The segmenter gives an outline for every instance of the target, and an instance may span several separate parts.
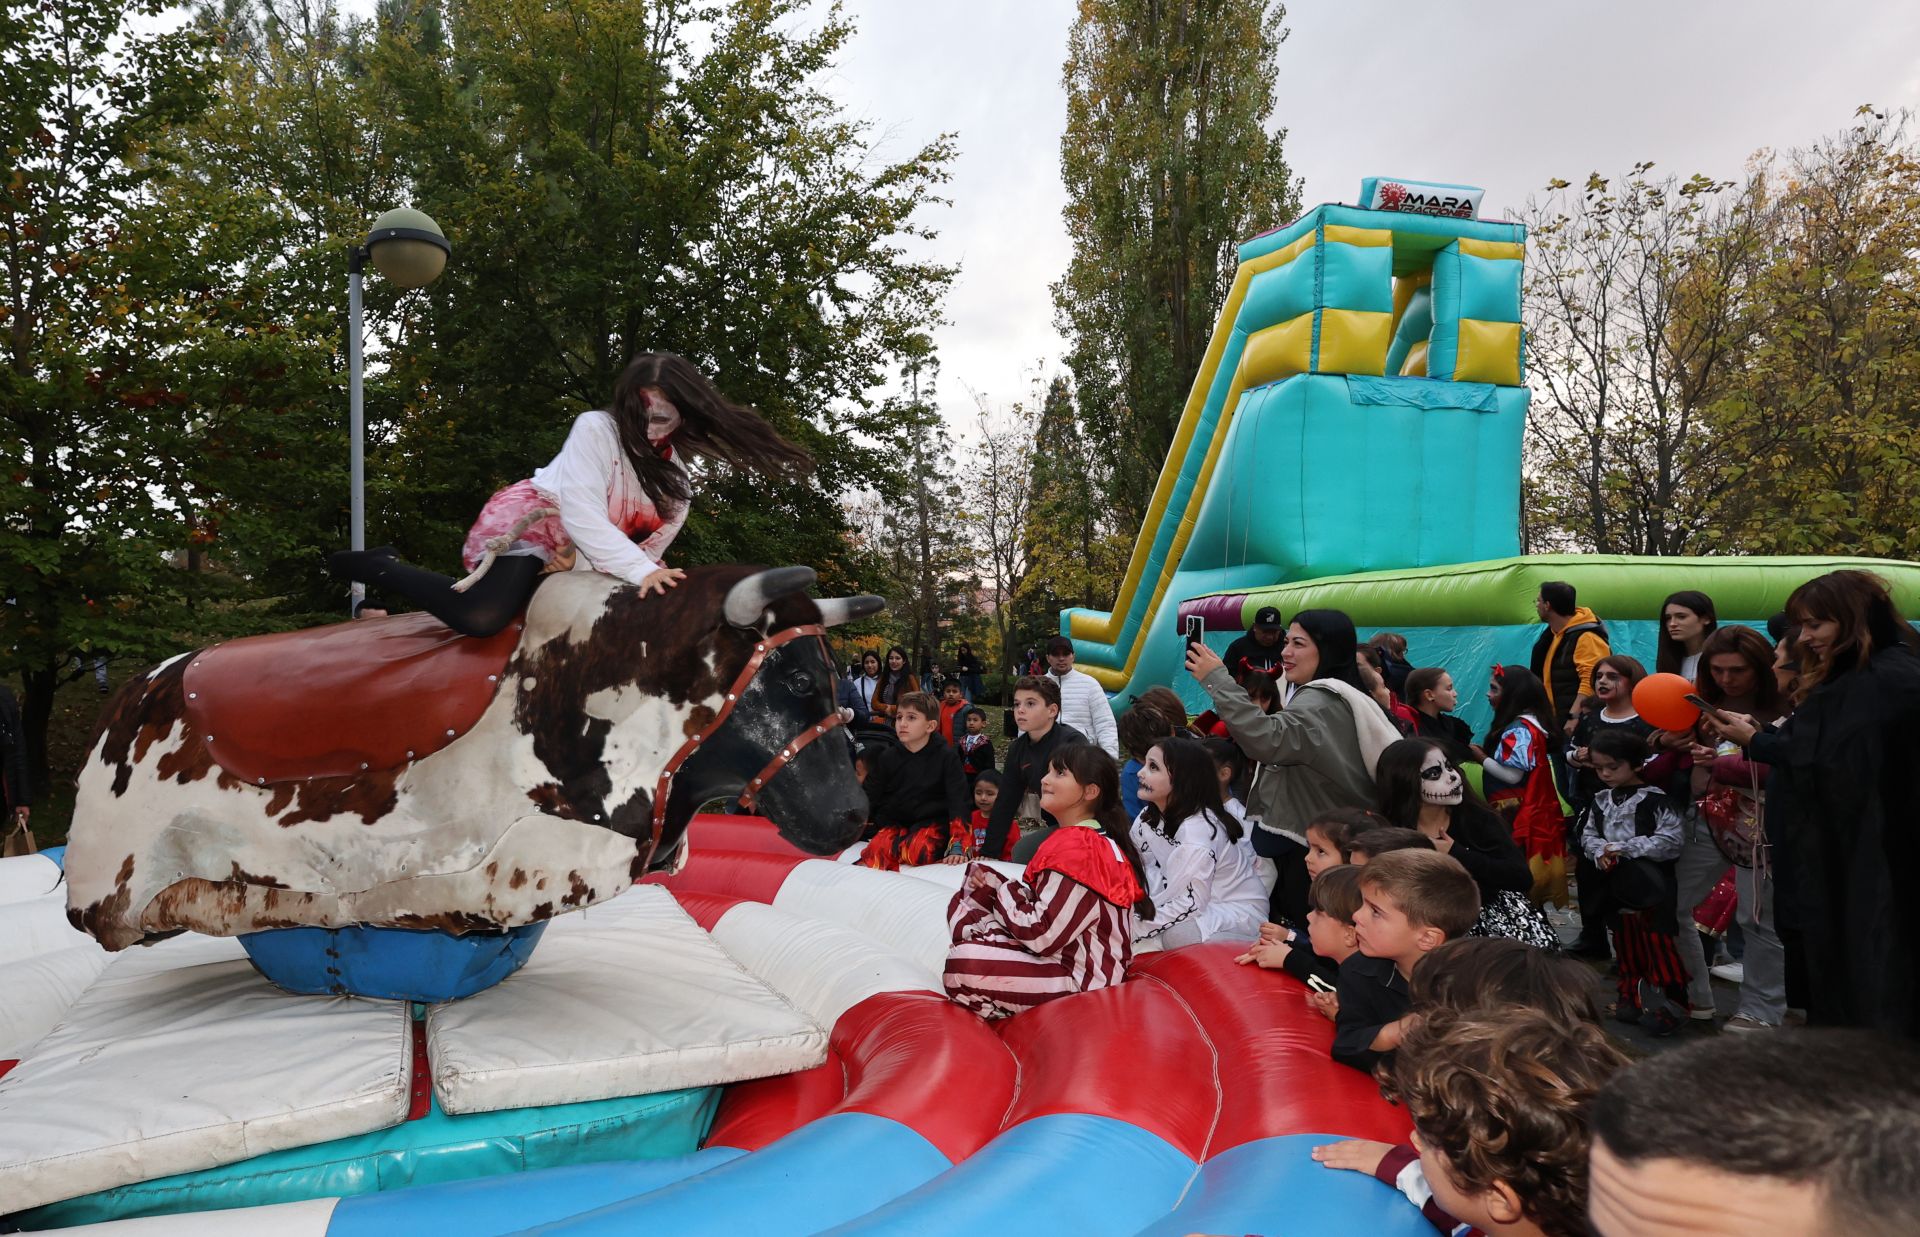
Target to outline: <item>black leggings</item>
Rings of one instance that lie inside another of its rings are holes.
[[[534,555],[497,556],[486,574],[465,593],[453,591],[454,578],[416,567],[394,558],[390,550],[336,552],[328,558],[329,569],[335,575],[360,582],[414,602],[454,630],[468,636],[489,636],[503,629],[526,606],[546,564]]]

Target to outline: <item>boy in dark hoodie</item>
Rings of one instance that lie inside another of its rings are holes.
[[[962,715],[958,724],[961,728],[956,741],[956,748],[961,760],[963,771],[971,785],[981,773],[995,768],[995,752],[991,737],[987,733],[985,713],[977,707],[970,707]]]
[[[924,692],[902,694],[895,706],[895,734],[898,744],[877,754],[863,784],[870,806],[868,844],[858,863],[887,871],[945,861],[963,862],[972,836],[969,824],[970,795],[959,757],[938,733],[940,719],[939,706]]]

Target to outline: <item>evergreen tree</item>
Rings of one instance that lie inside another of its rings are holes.
[[[1236,268],[1238,242],[1290,219],[1298,210],[1299,187],[1282,154],[1283,131],[1269,129],[1285,9],[1273,0],[1081,0],[1064,70],[1069,106],[1060,152],[1073,254],[1068,271],[1053,288],[1058,326],[1071,342],[1068,360],[1083,415],[1113,471],[1112,502],[1135,524],[1144,511]]]

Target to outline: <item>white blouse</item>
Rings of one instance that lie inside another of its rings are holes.
[[[1268,909],[1268,892],[1257,871],[1250,839],[1244,832],[1238,842],[1229,841],[1225,829],[1200,814],[1185,819],[1170,840],[1147,823],[1145,811],[1132,824],[1131,835],[1142,858],[1155,911],[1153,919],[1135,918],[1134,935],[1136,942],[1161,936],[1168,947],[1215,939],[1256,940]]]
[[[595,409],[578,415],[562,448],[550,463],[534,472],[530,483],[557,507],[563,524],[578,553],[575,569],[597,570],[635,584],[659,569],[664,553],[684,524],[689,504],[684,505],[637,545],[625,531],[661,519],[620,444],[617,426],[609,413]],[[677,457],[672,462],[685,471]]]

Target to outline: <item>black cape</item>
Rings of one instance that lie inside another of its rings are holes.
[[[1811,988],[1810,1022],[1868,1027],[1911,1038],[1920,1037],[1920,1008],[1916,1008],[1916,966],[1920,961],[1920,900],[1909,896],[1920,870],[1920,657],[1904,646],[1877,651],[1865,666],[1838,675],[1817,687],[1778,731],[1762,731],[1749,746],[1752,758],[1773,766],[1767,809],[1767,832],[1776,839],[1776,880],[1785,913],[1804,931]]]

